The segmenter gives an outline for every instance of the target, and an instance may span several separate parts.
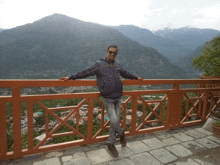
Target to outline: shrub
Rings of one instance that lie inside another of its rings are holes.
[[[218,120],[214,122],[213,125],[219,127],[220,127],[220,120]]]

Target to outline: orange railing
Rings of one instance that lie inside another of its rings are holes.
[[[0,160],[5,160],[52,150],[59,149],[103,141],[107,140],[108,135],[99,135],[105,130],[109,129],[109,121],[104,121],[105,110],[101,100],[101,96],[99,92],[55,94],[21,95],[21,88],[42,87],[60,87],[83,86],[97,86],[96,80],[79,80],[63,82],[56,80],[0,80],[0,88],[11,88],[12,95],[8,96],[0,96]],[[156,89],[149,90],[123,91],[122,111],[123,115],[120,120],[121,124],[126,130],[126,136],[130,136],[168,129],[174,129],[178,127],[189,126],[204,123],[213,111],[220,105],[220,97],[213,95],[213,92],[220,91],[220,87],[210,88],[181,88],[181,84],[216,84],[220,83],[219,79],[207,79],[203,80],[146,80],[142,82],[137,80],[123,80],[123,85],[165,85],[172,85],[171,89],[155,90]],[[45,136],[38,144],[34,145],[33,124],[33,104],[36,104],[44,110],[45,114]],[[7,144],[6,105],[8,102],[12,102],[13,132],[13,150],[8,152]],[[21,104],[24,100],[27,104],[27,115],[28,125],[27,127],[28,133],[27,137],[28,141],[27,149],[22,149],[21,120],[22,116],[21,111]],[[55,107],[48,107],[42,103],[45,100],[68,99],[75,99],[78,98],[82,98],[78,105]],[[93,117],[94,99],[101,105],[101,115],[100,128],[96,133],[92,132],[93,128]],[[86,134],[81,133],[79,127],[79,109],[84,104],[88,104]],[[51,144],[45,145],[45,142],[50,138],[61,137],[71,135],[77,135],[80,139],[72,141],[64,142],[56,144]],[[53,117],[60,122],[51,130],[49,128],[49,115]],[[60,133],[55,133],[62,125],[64,125],[69,128],[70,132]],[[53,111],[65,111],[70,110],[68,115],[65,117],[60,117]],[[132,110],[130,113],[131,120],[129,124],[127,117],[128,111],[128,104],[132,105]],[[66,121],[74,117],[76,125],[74,127],[68,124]],[[157,94],[161,94],[161,98],[157,97],[151,100],[147,99],[145,95],[152,96]],[[200,93],[200,95],[196,95],[191,98],[189,94],[193,92]],[[137,114],[137,108],[139,107],[141,114]],[[141,105],[141,110],[139,105]]]
[[[220,87],[220,84],[200,84],[200,86],[198,87],[203,88],[207,88]],[[220,79],[220,76],[200,76],[200,79]],[[213,94],[220,96],[220,91],[217,91]]]

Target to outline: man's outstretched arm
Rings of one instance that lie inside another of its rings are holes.
[[[125,70],[121,67],[121,72],[120,73],[123,78],[130,79],[134,79],[142,81],[143,81],[145,80],[141,78],[136,76],[133,74],[132,74]]]
[[[70,77],[61,77],[63,78],[59,78],[59,80],[63,80],[63,82],[68,81],[66,80],[70,80]]]
[[[137,80],[144,81],[144,79],[139,77],[138,78]]]
[[[91,67],[82,71],[77,73],[77,74],[69,76],[70,77],[63,77],[58,80],[63,80],[63,82],[68,81],[66,80],[71,80],[80,79],[88,77],[95,75],[99,67],[99,66],[100,65],[96,64]]]

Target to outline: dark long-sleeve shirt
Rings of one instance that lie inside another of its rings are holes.
[[[109,98],[116,99],[122,96],[123,89],[123,85],[121,80],[120,77],[121,76],[127,79],[137,79],[137,76],[134,75],[123,69],[118,62],[114,61],[111,62],[106,59],[108,58],[104,58],[97,61],[96,64],[89,68],[80,72],[79,71],[76,75],[72,75],[71,74],[70,79],[76,80],[74,79],[80,79],[96,75],[97,79],[98,88],[100,92],[104,98]]]

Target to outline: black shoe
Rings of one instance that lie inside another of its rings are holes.
[[[117,157],[118,156],[118,152],[115,147],[113,142],[113,144],[108,143],[108,147],[107,147],[109,151],[110,151],[113,156],[113,157]]]
[[[120,135],[120,142],[123,148],[124,147],[126,146],[126,141],[124,133],[124,129],[123,131],[123,133],[124,134]]]

